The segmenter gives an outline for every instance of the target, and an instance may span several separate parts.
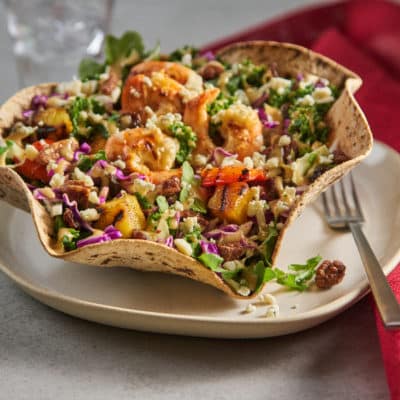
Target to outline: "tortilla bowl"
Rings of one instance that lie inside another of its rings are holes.
[[[219,51],[218,56],[224,61],[231,63],[246,59],[258,64],[267,64],[276,63],[281,74],[295,75],[300,71],[314,74],[328,79],[337,87],[342,88],[342,92],[327,114],[327,119],[331,129],[328,145],[333,145],[341,149],[349,159],[325,172],[312,183],[297,200],[280,234],[272,256],[273,265],[286,231],[307,204],[315,200],[317,196],[354,167],[370,153],[373,143],[372,134],[367,121],[353,95],[363,82],[359,76],[333,61],[325,57],[300,46],[284,43],[261,41],[253,41],[234,44],[226,47]],[[53,220],[39,201],[35,199],[25,182],[11,167],[0,167],[0,198],[18,208],[31,213],[41,244],[50,256],[78,263],[104,267],[122,266],[144,271],[157,271],[179,275],[211,285],[235,298],[246,299],[256,296],[258,292],[246,297],[239,295],[217,274],[196,260],[160,243],[137,239],[121,239],[82,247],[66,253],[56,249],[53,237]],[[56,84],[50,83],[27,88],[20,91],[7,101],[0,109],[0,136],[21,114],[24,108],[28,108],[33,96],[37,94],[50,94]]]

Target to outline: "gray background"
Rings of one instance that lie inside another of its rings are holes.
[[[150,399],[314,399],[389,399],[370,300],[366,299],[338,317],[316,328],[302,333],[274,339],[229,341],[170,336],[129,331],[98,325],[69,317],[40,304],[23,293],[3,275],[0,275],[0,399]],[[149,46],[161,39],[163,49],[167,51],[186,43],[203,44],[280,14],[297,6],[317,2],[288,0],[282,1],[250,0],[235,2],[230,0],[216,1],[128,1],[116,0],[112,27],[113,32],[118,34],[127,29],[136,29],[144,35]],[[0,101],[5,100],[17,89],[17,81],[11,47],[6,31],[4,10],[0,1],[0,72],[1,82]]]

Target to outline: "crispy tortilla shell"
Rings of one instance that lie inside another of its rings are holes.
[[[368,123],[353,95],[363,82],[357,75],[329,59],[302,47],[284,43],[257,41],[233,44],[221,50],[218,55],[222,60],[232,63],[247,59],[259,64],[276,64],[280,74],[294,76],[298,73],[312,73],[328,79],[337,86],[343,89],[340,96],[327,114],[328,122],[331,127],[330,144],[335,144],[348,156],[349,160],[325,172],[310,185],[297,202],[280,233],[272,258],[272,264],[276,260],[284,235],[290,225],[301,212],[305,205],[311,202],[330,185],[348,172],[370,153],[372,148],[373,138]],[[159,243],[136,239],[123,239],[87,246],[65,253],[57,250],[53,236],[53,221],[39,201],[35,199],[21,177],[12,168],[0,167],[0,199],[4,200],[16,207],[31,213],[42,245],[49,255],[69,261],[85,264],[104,267],[123,266],[145,271],[157,271],[181,275],[213,286],[236,298],[247,299],[256,295],[244,297],[237,294],[215,273],[195,260]],[[42,84],[21,90],[6,102],[0,109],[0,135],[20,117],[23,110],[29,107],[32,97],[37,94],[50,94],[56,84]]]

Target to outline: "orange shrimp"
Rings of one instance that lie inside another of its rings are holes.
[[[131,172],[139,172],[147,175],[152,171],[160,171],[169,170],[173,167],[178,149],[179,149],[179,144],[177,140],[166,135],[156,128],[133,128],[111,136],[107,141],[105,147],[105,151],[107,159],[112,161],[120,158],[126,162],[126,168]]]
[[[169,112],[174,113],[182,113],[183,109],[183,100],[181,95],[182,85],[161,72],[158,72],[150,78],[148,76],[141,74],[129,76],[125,83],[122,91],[121,100],[122,112],[135,114],[140,116],[141,121],[145,122],[149,116],[146,110],[146,106],[157,114],[164,114]]]
[[[195,98],[189,101],[186,105],[183,118],[184,123],[190,126],[197,135],[197,145],[192,154],[193,163],[196,165],[196,160],[195,156],[199,154],[207,156],[212,152],[215,146],[208,134],[209,130],[209,116],[207,112],[207,106],[216,99],[220,91],[218,88],[213,88],[205,91]]]

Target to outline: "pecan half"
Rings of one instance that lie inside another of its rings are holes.
[[[323,289],[328,289],[342,281],[344,277],[346,268],[344,264],[341,261],[335,260],[334,261],[324,260],[321,265],[317,268],[315,282],[318,288]]]

